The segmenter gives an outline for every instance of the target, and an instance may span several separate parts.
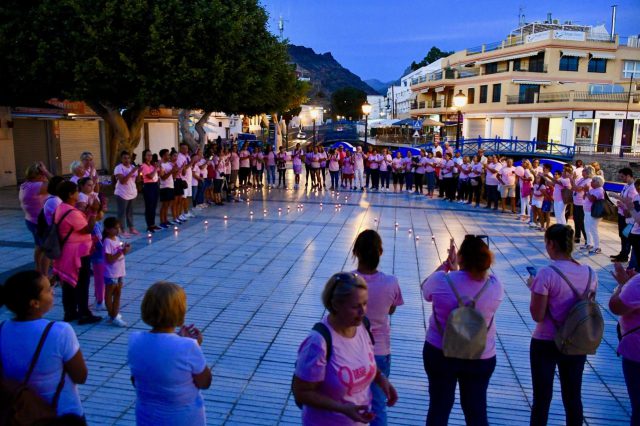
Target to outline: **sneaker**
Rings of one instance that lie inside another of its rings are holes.
[[[162,228],[156,225],[154,225],[150,228],[154,231],[158,231],[162,229]]]
[[[596,248],[594,249],[589,251],[589,254],[598,254],[602,253],[602,252],[601,248]]]
[[[185,216],[188,218],[193,218],[197,217],[191,212],[188,212]]]
[[[96,303],[94,307],[94,310],[97,312],[104,312],[106,310],[104,304],[105,303]]]
[[[581,250],[586,250],[590,248],[590,246],[586,244],[583,245],[578,248]]]
[[[170,226],[170,224],[168,223],[162,223],[159,225],[161,229],[168,229]]]
[[[182,214],[177,218],[180,220],[184,222],[188,221],[187,220],[187,217],[183,214]]]
[[[116,316],[117,317],[112,319],[111,324],[115,326],[122,327],[127,327],[127,323],[123,320],[120,314],[119,314]]]

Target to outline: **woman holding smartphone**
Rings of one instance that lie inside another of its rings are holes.
[[[375,417],[371,410],[372,396],[370,387],[372,383],[377,384],[387,397],[387,406],[393,406],[398,398],[394,388],[377,367],[374,357],[373,343],[364,322],[368,296],[367,282],[357,273],[342,272],[333,275],[326,284],[322,294],[323,304],[330,314],[316,325],[299,347],[292,388],[297,403],[302,404],[302,424],[306,426],[311,425],[358,425],[371,422]],[[319,326],[330,336],[331,345],[329,350],[328,341],[318,329]]]

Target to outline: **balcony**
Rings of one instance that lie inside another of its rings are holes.
[[[418,101],[420,102],[415,101],[411,103],[411,108],[412,110],[423,109],[435,109],[442,108],[445,103],[441,100],[438,100],[434,101]],[[450,108],[451,105],[446,106]]]
[[[629,92],[613,93],[595,94],[584,91],[567,91],[563,92],[559,92],[545,93],[525,96],[519,95],[507,95],[507,104],[511,105],[516,104],[551,103],[564,102],[590,102],[621,103],[626,104],[630,97]],[[640,93],[631,94],[632,103],[640,102]]]

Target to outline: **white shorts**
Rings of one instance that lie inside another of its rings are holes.
[[[190,185],[188,185],[186,189],[184,189],[183,199],[184,198],[192,197],[192,186]]]
[[[531,204],[531,205],[540,209],[542,208],[543,199],[532,199]]]

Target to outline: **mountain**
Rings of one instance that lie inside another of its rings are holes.
[[[369,95],[376,95],[379,93],[359,77],[347,69],[337,62],[330,52],[319,54],[312,49],[307,47],[289,44],[288,47],[288,52],[292,62],[296,64],[297,70],[303,78],[309,77],[312,88],[309,95],[312,101],[324,105],[329,105],[331,101],[331,96],[334,91],[346,87],[353,87],[364,91]]]
[[[383,82],[377,79],[369,79],[364,81],[366,83],[377,91],[381,95],[387,95],[387,90],[390,86],[395,85],[400,85],[400,79],[395,80],[387,82]]]

